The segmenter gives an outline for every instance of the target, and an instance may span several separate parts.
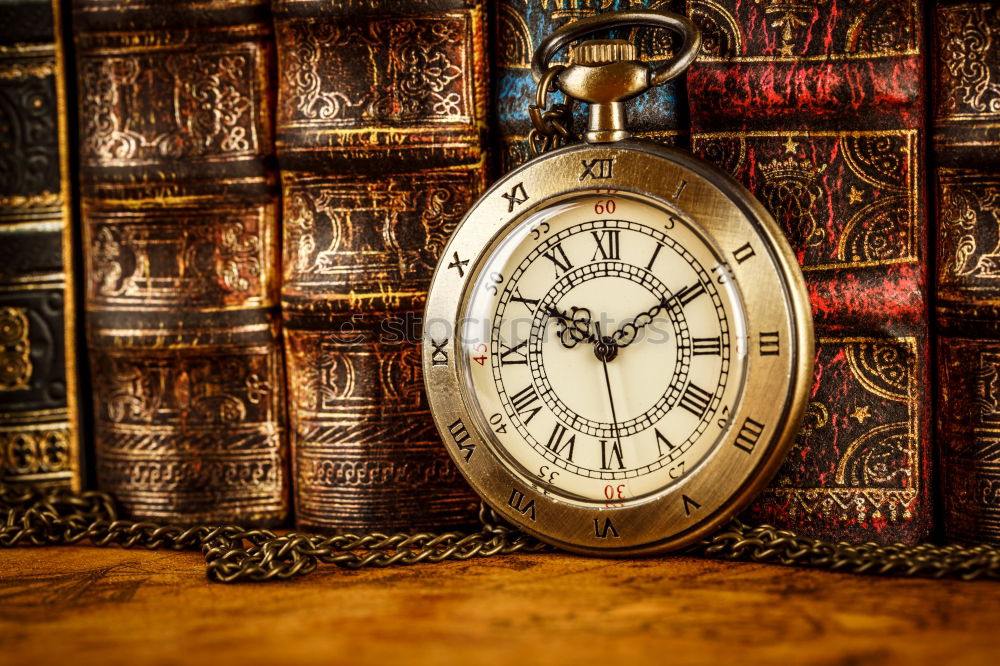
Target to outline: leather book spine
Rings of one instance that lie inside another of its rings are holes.
[[[492,61],[495,65],[493,106],[499,137],[498,163],[501,173],[506,172],[530,159],[528,135],[532,128],[527,106],[535,103],[537,86],[531,71],[531,57],[543,38],[567,23],[600,13],[630,9],[663,9],[683,13],[683,2],[676,0],[604,0],[597,2],[586,0],[497,0],[492,6],[493,40]],[[634,136],[673,146],[687,146],[687,126],[685,88],[680,80],[674,79],[627,103],[628,125]],[[607,37],[631,40],[636,45],[641,59],[656,63],[672,57],[678,45],[673,33],[641,27],[608,31]],[[586,113],[578,103],[574,115],[574,130],[578,136],[586,128]],[[564,49],[551,60],[551,65],[566,64],[568,50]],[[548,104],[563,100],[561,93],[548,96]]]
[[[79,488],[81,483],[80,439],[76,382],[76,317],[74,305],[72,191],[69,174],[69,144],[67,123],[65,49],[58,0],[27,0],[0,4],[0,252],[0,482]]]
[[[133,518],[167,521],[278,525],[289,513],[283,365],[278,316],[279,194],[273,159],[273,36],[268,3],[257,0],[228,3],[120,2],[108,0],[79,0],[74,6],[80,125],[80,166],[84,259],[84,291],[93,396],[96,476],[101,489],[112,492]]]
[[[787,233],[802,266],[812,301],[816,336],[815,380],[801,431],[784,467],[744,516],[750,521],[768,523],[814,537],[851,541],[916,542],[929,538],[933,528],[931,421],[924,163],[924,30],[921,6],[916,0],[877,0],[855,3],[826,0],[800,4],[773,0],[688,0],[688,11],[705,35],[702,55],[687,73],[692,151],[729,171],[763,202]]]
[[[948,541],[1000,543],[1000,8],[988,1],[939,4],[934,7],[933,84],[933,156],[936,203],[936,284],[935,317],[938,351],[937,426],[943,530]]]
[[[420,369],[420,321],[432,272],[449,235],[486,184],[484,148],[487,80],[483,4],[477,0],[406,1],[282,0],[274,4],[279,61],[277,143],[284,206],[282,308],[287,355],[288,394],[296,481],[295,507],[299,527],[324,531],[426,529],[474,523],[477,500],[449,459],[429,413]]]

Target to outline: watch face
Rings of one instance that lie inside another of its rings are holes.
[[[747,343],[740,291],[729,277],[721,251],[682,210],[633,194],[602,192],[581,193],[535,210],[497,244],[479,268],[467,299],[459,341],[465,378],[464,389],[481,429],[489,433],[489,445],[545,492],[573,502],[621,505],[645,499],[679,481],[719,444],[732,405],[740,399]]]
[[[431,284],[423,325],[423,366],[428,402],[447,450],[474,490],[506,520],[550,543],[583,553],[626,554],[659,552],[683,547],[710,533],[748,504],[778,470],[797,430],[812,380],[812,328],[808,296],[795,256],[767,211],[727,174],[687,154],[640,142],[625,141],[609,145],[575,145],[547,153],[505,176],[473,206],[448,243]]]

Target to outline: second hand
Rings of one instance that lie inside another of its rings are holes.
[[[620,434],[618,429],[617,420],[610,381],[605,354],[601,353],[598,355],[602,363],[611,410],[613,430],[619,450],[621,450]],[[603,344],[599,321],[595,322],[595,326],[599,344]]]

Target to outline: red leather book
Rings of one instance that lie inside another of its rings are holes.
[[[689,0],[689,13],[705,32],[704,50],[687,75],[693,151],[731,172],[761,200],[785,229],[802,265],[812,300],[817,341],[815,379],[803,428],[780,474],[746,513],[747,520],[769,523],[807,535],[835,539],[915,542],[928,538],[933,527],[927,286],[927,228],[922,151],[924,140],[924,29],[920,5],[915,0],[823,1],[797,4],[774,0]]]
[[[947,540],[1000,542],[1000,8],[989,2],[968,2],[934,7],[933,88],[934,135],[933,151],[936,204],[936,282],[935,319],[938,335],[938,375],[937,428],[941,473],[942,521]]]
[[[289,514],[283,371],[278,322],[278,192],[273,166],[272,91],[273,44],[270,17],[266,1],[227,3],[124,2],[81,0],[74,7],[80,122],[80,157],[85,297],[94,412],[95,460],[99,487],[112,493],[133,517],[165,521],[281,524]]]
[[[280,0],[274,5],[279,60],[277,138],[284,208],[282,301],[295,473],[296,522],[303,528],[324,530],[427,529],[475,522],[477,501],[450,461],[431,419],[420,372],[419,321],[434,265],[452,230],[485,186],[484,151],[486,77],[483,6],[479,0],[456,0],[358,3],[350,0]]]

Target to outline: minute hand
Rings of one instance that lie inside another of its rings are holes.
[[[646,311],[639,314],[629,322],[624,324],[612,334],[611,338],[616,342],[619,348],[625,347],[635,341],[637,337],[638,331],[653,321],[658,314],[668,307],[675,296],[671,295],[662,298],[659,303]]]

